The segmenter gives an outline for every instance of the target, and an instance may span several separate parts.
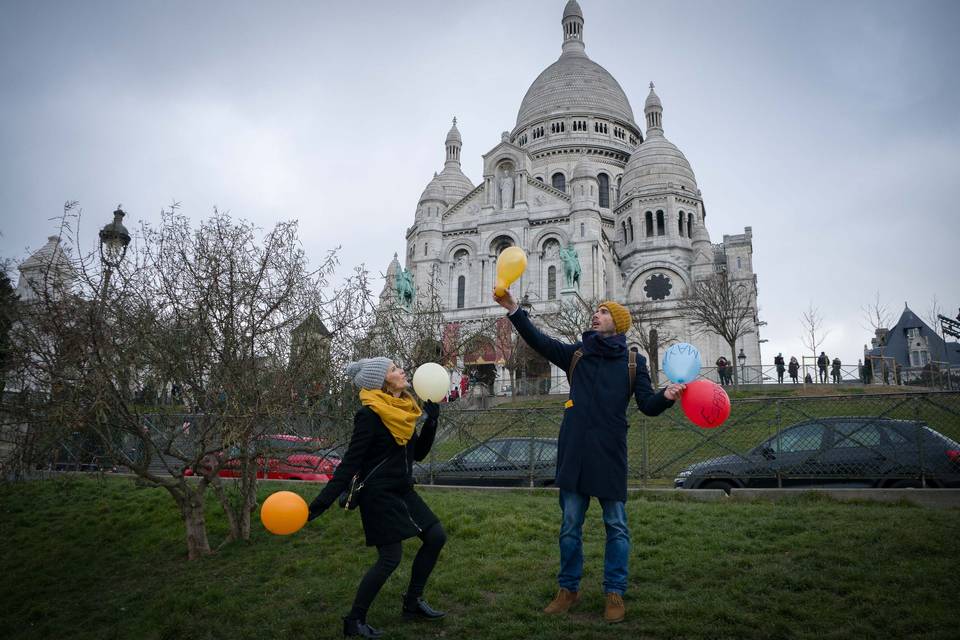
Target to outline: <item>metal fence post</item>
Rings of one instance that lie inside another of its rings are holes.
[[[782,400],[776,400],[776,426],[777,448],[777,455],[779,455],[781,448],[782,418]],[[782,488],[782,476],[780,467],[778,463],[776,470],[777,484],[778,488]],[[776,456],[773,460],[777,460]]]
[[[920,419],[920,398],[913,398],[914,410],[914,419],[917,426],[918,459],[920,468],[920,474],[921,488],[926,488],[926,473],[924,456],[923,437],[923,427],[919,425]]]
[[[647,419],[640,419],[641,439],[641,484],[644,488],[647,486],[648,474],[648,440]]]
[[[535,445],[535,421],[529,421],[528,457],[528,478],[530,487],[535,487],[534,476],[534,472],[535,462],[534,457]],[[535,413],[530,411],[530,414],[522,414],[526,416]]]

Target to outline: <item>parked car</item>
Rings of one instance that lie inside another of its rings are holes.
[[[495,438],[477,444],[457,454],[447,461],[436,465],[433,470],[433,483],[438,484],[489,486],[504,486],[529,484],[532,475],[534,485],[548,486],[554,483],[557,458],[557,440],[542,438]],[[422,463],[414,472],[420,482],[430,482],[430,466]],[[531,470],[531,453],[533,461]]]
[[[960,487],[960,444],[919,421],[869,417],[829,417],[804,421],[788,427],[744,454],[730,455],[705,460],[684,468],[674,480],[675,487],[687,489],[706,488],[735,488],[794,487],[798,486],[903,488],[908,487]]]
[[[338,455],[326,449],[321,439],[293,435],[274,434],[263,436],[257,439],[255,448],[257,452],[257,478],[329,482],[341,459]],[[219,477],[240,477],[240,448],[235,446],[226,451],[223,455],[226,459],[221,465],[218,473]],[[193,470],[187,469],[184,475],[194,475]],[[291,452],[284,456],[285,451]]]

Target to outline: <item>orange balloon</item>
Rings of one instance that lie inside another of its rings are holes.
[[[495,293],[498,297],[505,295],[507,288],[521,276],[527,265],[527,258],[525,252],[519,247],[513,246],[504,250],[497,258],[497,275],[495,289]]]
[[[295,493],[288,491],[280,491],[272,494],[265,500],[261,508],[261,520],[267,530],[278,535],[289,535],[301,529],[307,521],[308,513],[308,506],[302,497]]]

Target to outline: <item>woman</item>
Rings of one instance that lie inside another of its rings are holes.
[[[799,364],[795,356],[792,356],[788,366],[788,371],[793,384],[798,384],[798,378]]]
[[[427,418],[418,435],[414,426],[422,411],[407,390],[409,385],[404,371],[388,358],[374,357],[349,364],[346,373],[360,389],[359,396],[363,406],[355,415],[353,432],[349,446],[332,479],[310,505],[310,520],[314,519],[328,509],[348,487],[355,473],[365,485],[359,493],[359,508],[367,545],[377,547],[378,559],[360,582],[352,608],[344,620],[344,637],[378,638],[383,634],[366,623],[366,614],[371,604],[388,578],[401,562],[403,540],[415,536],[424,541],[413,562],[411,578],[401,607],[404,619],[439,619],[446,614],[430,607],[422,598],[424,588],[447,537],[438,519],[413,489],[412,463],[425,458],[433,443],[439,414],[439,405],[428,401],[424,406]]]

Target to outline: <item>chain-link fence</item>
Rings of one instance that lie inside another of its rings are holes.
[[[778,487],[798,485],[867,486],[960,486],[960,393],[936,393],[737,400],[727,421],[717,429],[701,429],[687,420],[678,406],[653,419],[630,408],[628,439],[629,482],[634,485],[701,487]],[[445,408],[434,449],[418,469],[420,482],[463,484],[551,484],[556,460],[556,443],[564,409],[554,408],[494,409],[475,411]]]
[[[634,486],[730,487],[849,486],[960,486],[960,392],[917,393],[790,398],[739,399],[733,403],[730,418],[717,429],[701,429],[687,420],[679,405],[656,417],[645,416],[632,407],[628,411],[628,482]],[[456,403],[443,405],[437,436],[429,456],[414,467],[421,483],[480,485],[551,485],[554,479],[558,436],[564,410],[562,405],[523,408],[463,409]],[[262,477],[324,481],[346,451],[353,425],[349,418],[287,415],[255,430],[256,436],[247,442],[247,453],[258,460]],[[153,474],[177,473],[202,461],[202,454],[214,455],[225,474],[230,475],[230,460],[241,455],[238,443],[221,443],[209,435],[214,417],[200,414],[161,414],[143,416],[144,438],[129,433],[121,445],[127,459],[139,463],[147,460]],[[108,470],[119,466],[96,440],[72,433],[34,467],[65,470]],[[557,401],[545,395],[544,404]]]

